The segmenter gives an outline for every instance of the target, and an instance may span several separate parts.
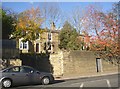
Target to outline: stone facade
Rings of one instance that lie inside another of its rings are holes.
[[[118,66],[115,65],[110,63],[110,62],[103,60],[102,61],[102,70],[101,72],[97,72],[96,57],[95,52],[87,51],[72,51],[68,52],[62,51],[58,54],[52,54],[50,58],[50,61],[53,67],[53,74],[57,76],[71,75],[75,75],[84,76],[85,74],[89,74],[93,75],[97,73],[98,75],[98,73],[111,72],[118,71]]]
[[[22,61],[19,59],[11,59],[9,64],[11,65],[9,66],[21,66],[22,65]]]
[[[63,75],[64,70],[63,72],[64,67],[63,69],[64,65],[63,67],[63,52],[61,52],[63,51],[59,52],[59,54],[51,54],[50,57],[50,62],[53,67],[53,73],[55,76],[59,76]]]
[[[23,44],[22,39],[23,38],[19,39],[19,49],[20,49],[22,53],[29,53],[30,52],[43,53],[47,52],[54,53],[58,52],[60,50],[58,46],[59,42],[58,36],[59,34],[59,30],[46,30],[41,34],[39,34],[39,38],[34,41],[34,45],[31,45],[33,44],[27,41],[28,42],[24,43]]]
[[[50,54],[49,55],[43,54],[35,54],[31,55],[30,53],[28,54],[21,54],[20,59],[21,57],[21,61],[17,59],[15,60],[11,60],[10,63],[12,65],[26,65],[31,66],[40,71],[44,71],[53,73],[54,76],[66,76],[70,75],[75,76],[77,75],[82,76],[89,74],[93,75],[96,74],[108,72],[117,72],[118,70],[118,66],[111,63],[107,61],[102,59],[101,62],[102,60],[102,71],[100,72],[97,71],[96,58],[95,52],[89,51],[59,51],[58,53]]]

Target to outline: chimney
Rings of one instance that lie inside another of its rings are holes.
[[[53,21],[51,24],[51,30],[55,30],[55,23]]]

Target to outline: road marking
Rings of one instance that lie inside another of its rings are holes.
[[[106,81],[109,88],[110,89],[111,89],[111,85],[109,80],[107,79],[100,79],[102,80],[98,80],[90,81],[82,82],[81,84],[79,83],[74,83],[70,85],[73,85],[80,84],[80,89],[82,89],[83,88],[85,83],[96,82],[102,81]]]
[[[80,86],[80,89],[82,89],[84,85],[84,84],[83,82]]]
[[[107,78],[106,80],[107,84],[109,88],[110,89],[111,89],[111,85],[109,80]]]

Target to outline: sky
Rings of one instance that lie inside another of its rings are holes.
[[[115,2],[50,2],[46,4],[50,4],[57,5],[55,4],[59,5],[60,8],[64,11],[69,11],[73,9],[73,8],[78,6],[82,8],[86,7],[87,5],[92,4],[100,6],[103,10],[103,11],[107,12],[108,11],[112,8],[112,4]],[[44,3],[46,2],[3,2],[2,5],[3,7],[11,9],[16,12],[19,13],[23,11],[32,7],[32,6],[37,7],[37,6],[41,7],[45,5]]]
[[[63,13],[63,14],[67,16],[67,15],[71,14],[74,9],[79,7],[80,8],[82,9],[87,7],[88,5],[93,4],[101,9],[102,9],[102,11],[106,13],[107,12],[109,12],[112,8],[112,4],[113,6],[114,2],[33,2],[29,1],[31,2],[2,2],[2,7],[7,9],[11,9],[13,11],[17,13],[20,13],[26,10],[31,8],[32,7],[38,7],[42,8],[46,5],[54,5],[59,6],[59,7]],[[61,23],[57,23],[57,27],[58,25],[59,24]]]

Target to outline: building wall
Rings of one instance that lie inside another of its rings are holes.
[[[69,75],[67,74],[71,75],[70,74],[72,75],[74,72],[74,75],[79,75],[84,76],[86,74],[93,74],[97,73],[96,60],[96,56],[94,52],[88,51],[70,51],[72,52],[67,53],[69,52],[63,53],[64,69],[64,75]],[[118,66],[115,65],[108,62],[104,60],[102,60],[102,69],[103,71],[101,72],[105,72],[116,71],[118,70]]]
[[[58,46],[59,44],[59,40],[58,35],[60,34],[56,33],[52,33],[52,37],[53,47],[53,51],[54,53],[58,53],[60,50]]]
[[[110,63],[110,62],[103,60],[102,61],[102,70],[101,72],[97,72],[96,59],[96,57],[95,52],[87,51],[72,51],[68,52],[66,51],[62,51],[57,54],[54,54],[50,55],[50,61],[53,67],[53,74],[59,76],[63,76],[61,75],[65,76],[72,75],[77,76],[75,75],[83,76],[89,74],[93,75],[96,74],[108,72],[117,72],[118,70],[118,66],[115,65]]]
[[[20,56],[21,61],[22,59],[22,65],[26,65],[31,66],[39,70],[40,71],[44,71],[53,73],[54,76],[63,76],[67,75],[66,76],[70,75],[77,76],[75,75],[84,76],[89,74],[90,75],[99,74],[107,72],[117,72],[118,70],[118,66],[115,65],[110,63],[110,62],[103,60],[102,61],[102,70],[101,72],[97,72],[96,61],[96,56],[94,52],[90,51],[69,51],[71,52],[65,51],[59,51],[58,53],[50,54],[47,55],[42,53],[43,54],[30,54],[32,53],[22,54]],[[16,63],[12,62],[10,62],[14,64]],[[19,63],[20,65],[20,62]]]
[[[42,34],[40,34],[40,37],[38,39],[34,41],[34,46],[29,41],[28,46],[30,47],[28,49],[20,49],[20,42],[21,42],[21,39],[19,39],[19,49],[21,50],[22,53],[28,53],[28,52],[31,52],[33,51],[36,52],[36,44],[39,44],[39,52],[38,53],[45,53],[47,51],[45,50],[45,43],[47,43],[49,40],[48,40],[48,33],[49,33],[49,31],[44,31]],[[58,34],[60,33],[58,31],[51,31],[51,39],[50,42],[52,43],[51,50],[48,50],[49,52],[51,52],[51,53],[55,53],[60,50],[58,46],[58,43],[59,43]],[[32,48],[32,47],[34,47]],[[35,48],[33,49],[33,48]]]
[[[51,64],[53,67],[53,72],[54,76],[62,76],[63,74],[63,68],[64,70],[63,65],[63,55],[62,50],[61,53],[60,51],[58,55],[58,53],[56,54],[50,54],[50,59],[49,59]]]

